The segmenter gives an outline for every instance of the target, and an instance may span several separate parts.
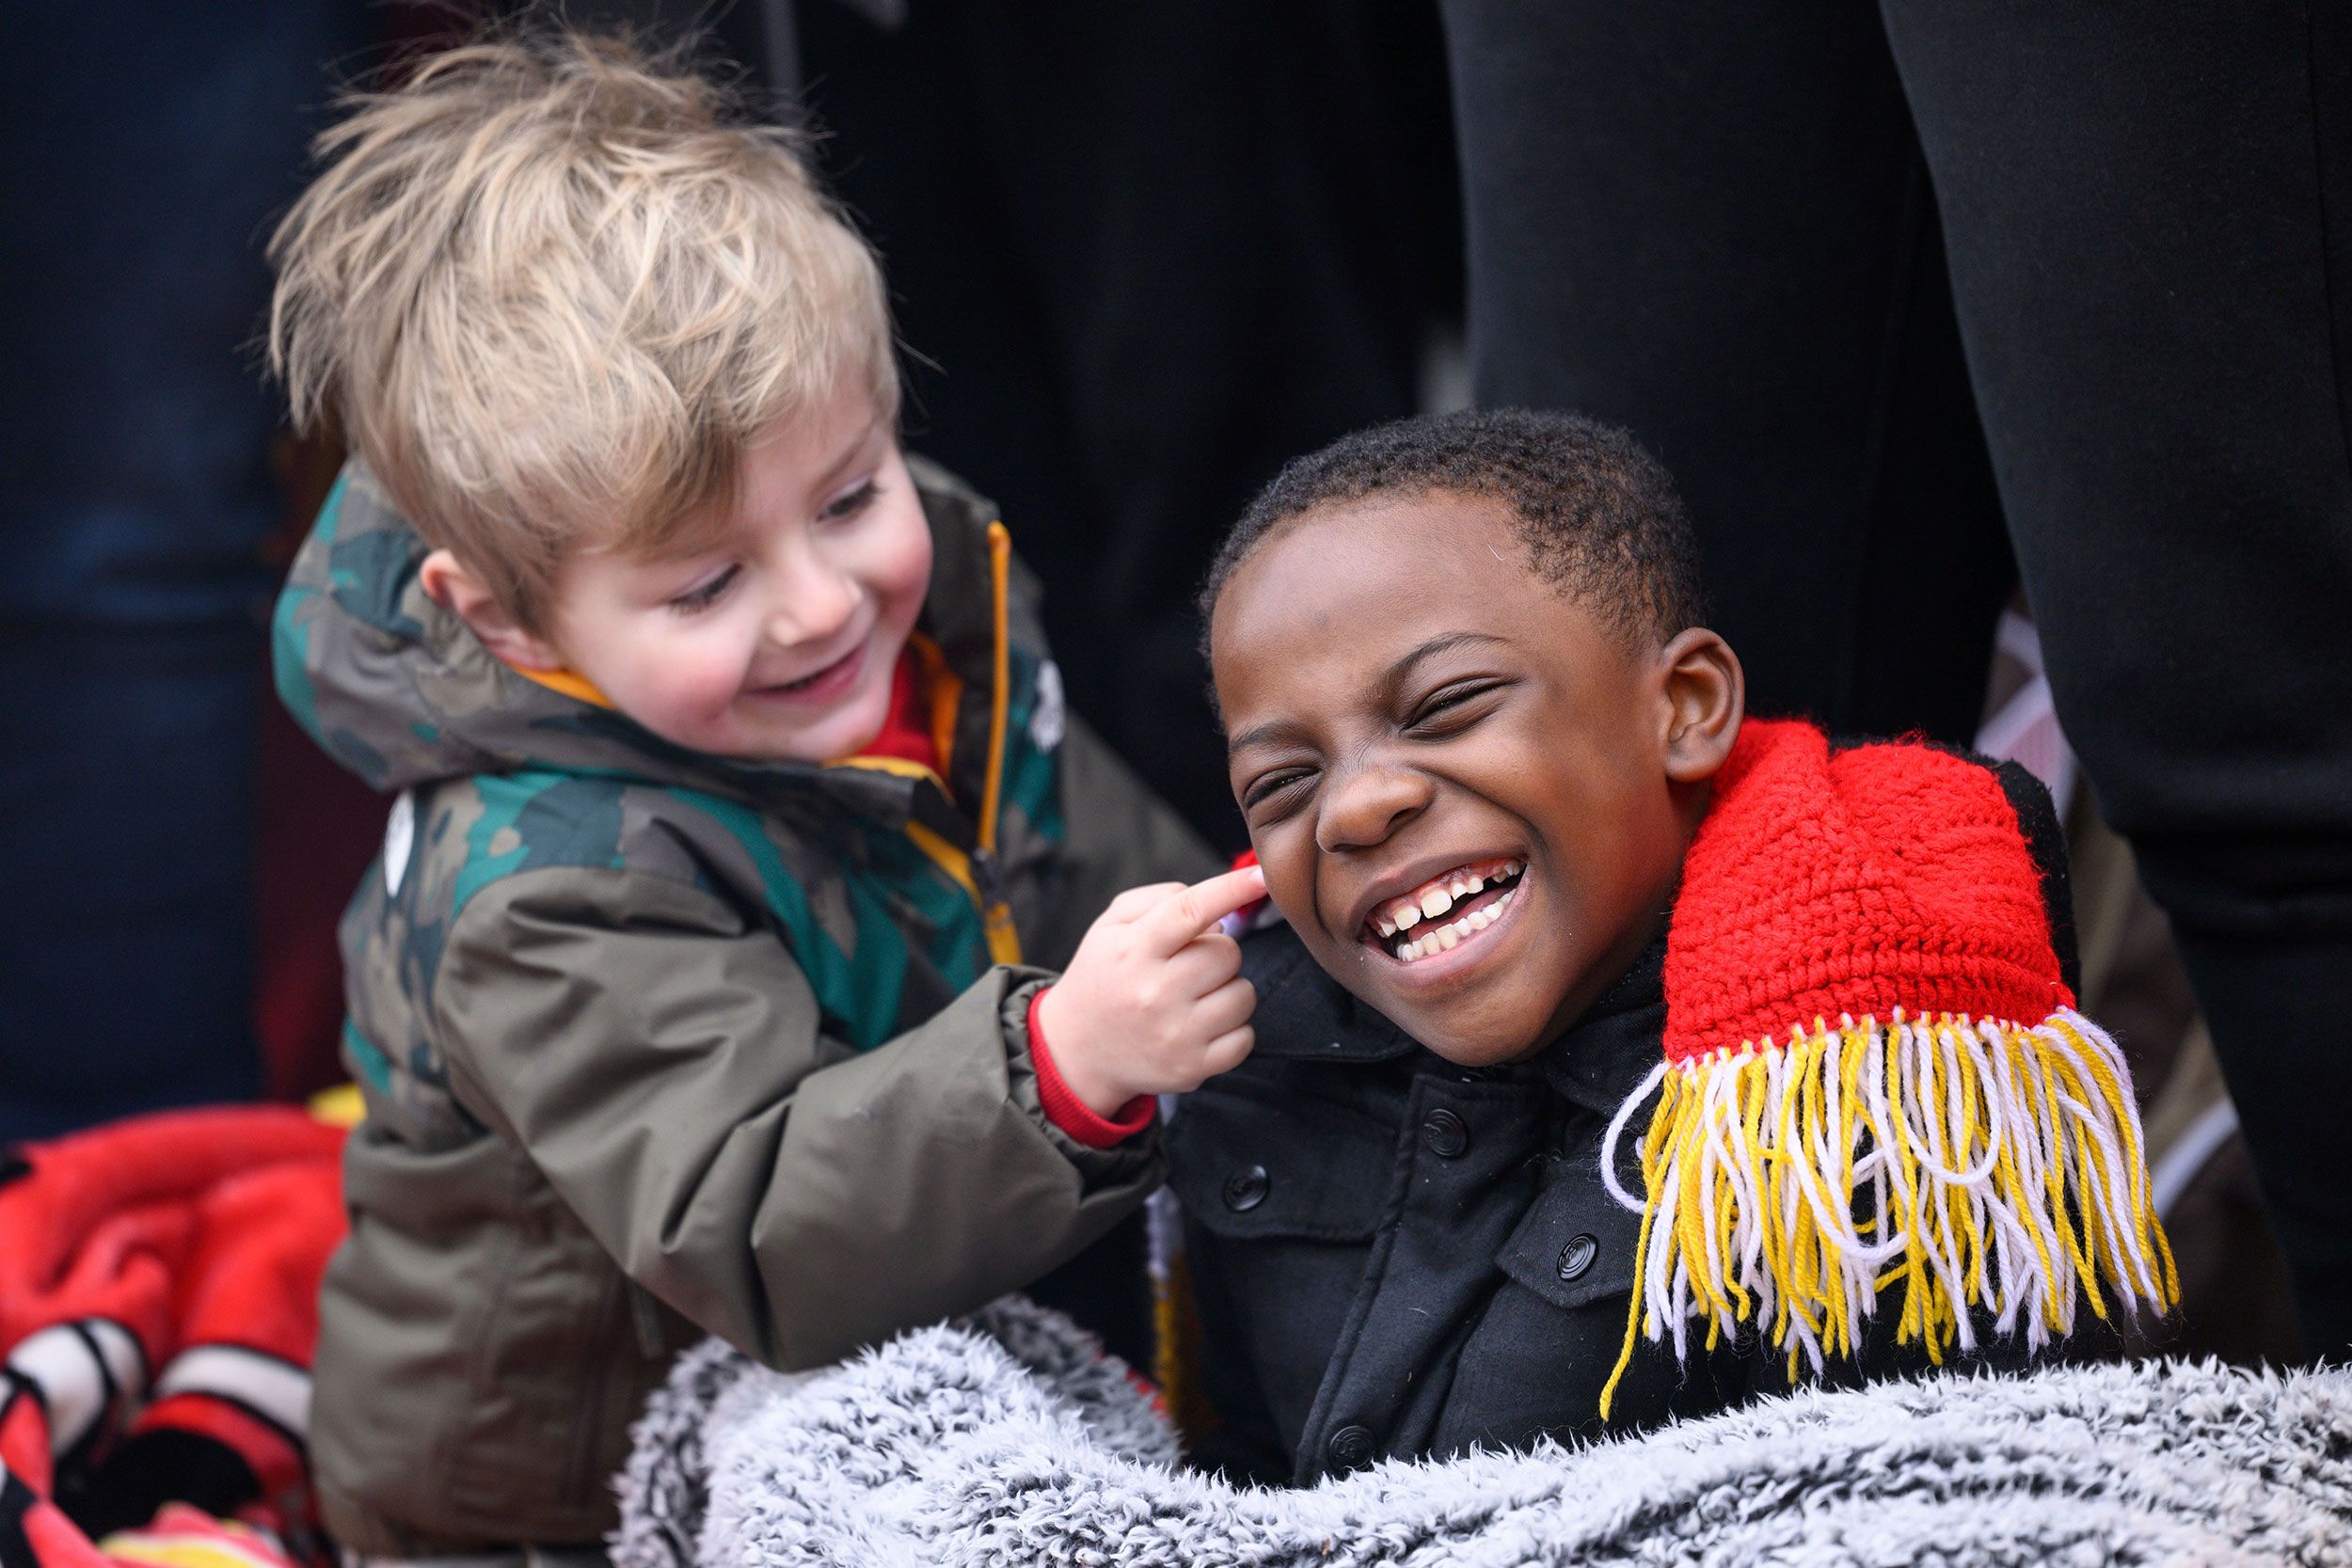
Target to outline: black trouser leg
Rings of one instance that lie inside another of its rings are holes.
[[[1943,208],[1959,312],[1984,423],[2062,716],[2112,823],[2132,838],[2152,890],[2173,919],[2287,1254],[2312,1351],[2338,1354],[2352,1340],[2352,1033],[2343,1009],[2352,967],[2352,474],[2347,459],[2347,375],[2352,373],[2352,19],[2330,6],[2112,7],[2029,0],[1930,5],[1886,0],[1886,23]]]
[[[0,157],[9,172],[7,217],[0,221],[0,356],[13,393],[0,429],[0,1140],[45,1136],[156,1106],[250,1098],[262,1082],[253,1022],[253,750],[267,662],[265,618],[273,584],[260,545],[280,519],[267,453],[282,401],[257,374],[251,343],[269,299],[262,237],[300,188],[303,147],[333,86],[328,68],[368,35],[365,7],[289,0],[219,8],[161,3],[53,4],[10,7],[0,54]]]
[[[1743,657],[1757,709],[1808,712],[1838,730],[1972,735],[1981,706],[1992,625],[2013,578],[1952,323],[1928,184],[1882,31],[1870,12],[1818,0],[1661,0],[1635,7],[1561,6],[1554,0],[1451,0],[1444,8],[1462,157],[1475,392],[1481,404],[1567,407],[1627,425],[1661,453],[1686,492],[1697,527],[1718,626]]]

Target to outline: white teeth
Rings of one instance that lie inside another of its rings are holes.
[[[1432,887],[1416,901],[1409,897],[1374,914],[1374,924],[1382,939],[1391,939],[1451,911],[1457,903],[1523,873],[1526,861],[1513,858],[1497,863],[1489,874],[1466,873],[1453,877],[1447,884]],[[1443,927],[1433,926],[1395,949],[1399,960],[1408,962],[1446,951],[1499,920],[1517,895],[1518,887],[1501,888],[1494,901],[1482,909],[1470,911]]]
[[[1395,954],[1401,961],[1409,962],[1453,949],[1463,941],[1499,920],[1511,896],[1506,892],[1491,906],[1468,912],[1454,922],[1431,928],[1421,938],[1405,942]]]

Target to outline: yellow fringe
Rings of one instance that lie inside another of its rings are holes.
[[[2153,1207],[2144,1140],[2126,1065],[2111,1037],[2069,1008],[2034,1026],[1949,1015],[1816,1023],[1790,1039],[1660,1069],[1617,1116],[1603,1153],[1604,1171],[1621,1201],[1642,1212],[1636,1275],[1621,1354],[1600,1398],[1604,1419],[1639,1341],[1672,1340],[1678,1359],[1688,1355],[1692,1319],[1704,1323],[1709,1350],[1752,1322],[1786,1357],[1789,1372],[1852,1354],[1884,1291],[1895,1291],[1896,1342],[1921,1344],[1932,1362],[1974,1349],[1986,1313],[2000,1335],[2022,1333],[2035,1349],[2072,1331],[2080,1305],[2104,1321],[2110,1291],[2123,1310],[2169,1311],[2179,1302],[2178,1272]],[[1645,1198],[1615,1187],[1615,1145],[1628,1118],[1655,1086],[1660,1098],[1640,1148]]]

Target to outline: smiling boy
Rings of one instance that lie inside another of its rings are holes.
[[[1231,573],[1219,596],[1216,657],[1233,780],[1273,897],[1315,961],[1416,1038],[1445,1040],[1453,1059],[1473,1068],[1508,1060],[1574,1022],[1661,928],[1687,839],[1741,721],[1739,662],[1720,637],[1697,626],[1685,581],[1664,573],[1654,606],[1625,591],[1534,582],[1508,505],[1488,495],[1375,491],[1299,524],[1299,547],[1264,546]],[[1372,852],[1395,844],[1409,820],[1411,854]],[[1627,656],[1635,639],[1656,645],[1651,658]],[[1349,695],[1311,705],[1306,692]],[[1442,748],[1442,771],[1422,760]]]
[[[1192,1086],[1248,1053],[1251,997],[1232,942],[1205,929],[1258,889],[1255,872],[1213,878],[1206,852],[1065,710],[1003,527],[973,490],[900,451],[893,350],[880,269],[780,133],[736,111],[709,80],[612,41],[553,34],[483,41],[433,57],[394,91],[358,97],[323,144],[328,164],[279,230],[272,351],[302,420],[336,414],[358,450],[293,568],[275,625],[280,692],[333,756],[396,800],[384,848],[343,917],[348,1060],[367,1104],[345,1155],[351,1228],[323,1288],[311,1439],[322,1513],[351,1560],[585,1561],[599,1556],[628,1426],[682,1348],[713,1332],[776,1368],[805,1368],[1033,1282],[1133,1212],[1160,1175],[1152,1095]]]
[[[1169,1136],[1201,1326],[1201,1386],[1216,1421],[1195,1458],[1253,1480],[1306,1481],[1373,1461],[1636,1428],[1724,1406],[1809,1374],[1846,1378],[1955,1359],[2005,1359],[2063,1337],[2112,1300],[2166,1305],[2173,1288],[2147,1207],[2136,1117],[2113,1047],[2075,1015],[2052,940],[2069,922],[2054,816],[2028,776],[1915,745],[1834,749],[1805,725],[1744,721],[1739,659],[1700,620],[1694,551],[1672,481],[1624,434],[1569,417],[1502,410],[1367,430],[1289,466],[1235,527],[1202,599],[1233,784],[1282,925],[1247,942],[1244,972],[1259,988],[1256,1054],[1185,1101]]]
[[[563,566],[560,594],[529,624],[505,609],[490,577],[444,546],[430,550],[419,564],[420,588],[467,624],[493,655],[517,672],[580,681],[652,734],[690,752],[745,759],[829,759],[854,754],[885,727],[900,651],[907,647],[929,587],[934,549],[919,490],[897,444],[894,411],[875,388],[847,377],[819,391],[804,413],[776,420],[749,438],[730,498],[647,554],[611,544],[581,549]]]

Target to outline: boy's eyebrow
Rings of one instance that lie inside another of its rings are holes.
[[[852,465],[884,423],[883,417],[878,413],[873,420],[855,433],[842,447],[819,475],[818,488],[827,486]]]
[[[1418,662],[1458,647],[1474,644],[1501,644],[1506,640],[1482,632],[1465,630],[1439,634],[1423,641],[1391,663],[1375,685],[1384,697],[1392,693]],[[1300,735],[1304,728],[1290,720],[1278,719],[1254,726],[1228,738],[1229,754],[1253,745],[1277,743]]]
[[[1304,728],[1290,720],[1274,720],[1252,727],[1239,734],[1228,737],[1229,754],[1257,744],[1274,744],[1300,736]]]
[[[1464,630],[1439,634],[1423,641],[1393,662],[1382,675],[1381,683],[1384,688],[1393,688],[1419,661],[1464,645],[1479,643],[1502,643],[1504,640],[1490,634]]]
[[[1463,630],[1439,634],[1423,641],[1392,662],[1374,685],[1384,702],[1392,701],[1414,667],[1422,661],[1460,647],[1477,644],[1502,644],[1504,639],[1482,632]]]

